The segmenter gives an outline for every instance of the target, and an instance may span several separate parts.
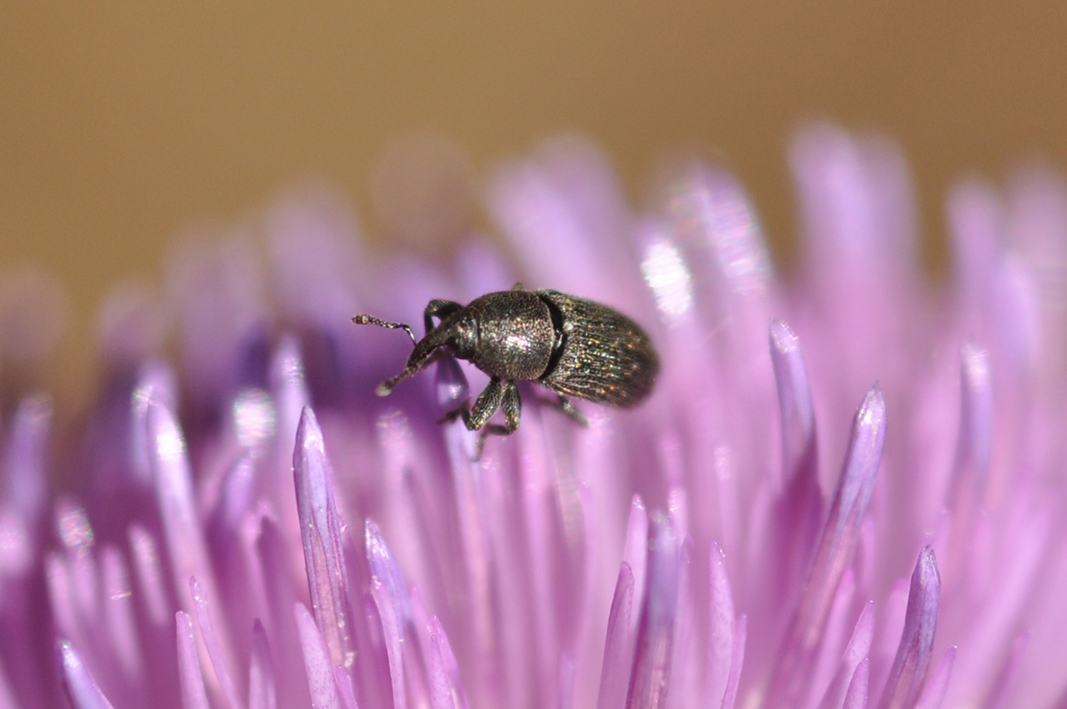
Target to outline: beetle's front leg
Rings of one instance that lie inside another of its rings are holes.
[[[433,320],[434,316],[440,320],[453,313],[463,309],[462,305],[456,302],[452,301],[437,299],[432,299],[427,305],[424,311],[424,322],[426,333],[429,333],[434,327]]]
[[[468,401],[464,401],[460,406],[444,415],[437,423],[446,423],[454,421],[458,418],[462,418],[468,430],[476,431],[485,428],[488,421],[503,401],[506,408],[505,413],[510,425],[512,418],[515,424],[508,430],[501,426],[489,426],[487,430],[496,433],[510,433],[518,424],[518,415],[515,411],[514,403],[506,399],[509,389],[514,389],[514,384],[510,382],[503,382],[498,378],[492,378],[487,386],[478,397],[472,410]],[[512,410],[512,415],[508,415],[508,409]],[[517,388],[513,397],[517,398]]]
[[[464,414],[463,418],[468,430],[476,431],[482,429],[501,404],[504,398],[505,392],[508,385],[496,377],[493,377],[485,388],[477,398],[473,407],[468,414]]]

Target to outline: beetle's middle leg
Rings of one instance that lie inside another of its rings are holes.
[[[461,406],[445,415],[438,423],[444,423],[453,421],[461,416],[467,429],[473,431],[480,431],[475,460],[480,460],[487,436],[492,435],[509,435],[518,428],[521,417],[521,401],[517,385],[511,381],[504,381],[494,377],[478,397],[472,409],[466,400]],[[489,424],[489,420],[499,407],[503,409],[505,424]]]
[[[509,435],[518,428],[521,418],[521,400],[517,386],[514,382],[501,380],[494,377],[478,397],[472,409],[466,401],[461,406],[445,415],[438,423],[452,422],[457,418],[462,418],[468,430],[475,431],[481,430],[488,434]],[[488,424],[489,420],[499,407],[503,409],[505,424]]]

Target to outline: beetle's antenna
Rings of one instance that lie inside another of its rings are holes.
[[[406,324],[402,323],[386,321],[370,315],[361,314],[353,317],[352,322],[356,324],[365,324],[375,325],[389,329],[402,329],[409,335],[414,345],[418,342],[410,326]]]

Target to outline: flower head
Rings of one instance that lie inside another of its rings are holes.
[[[579,140],[558,141],[495,175],[485,200],[515,260],[481,240],[470,241],[447,267],[402,255],[381,261],[361,250],[352,222],[329,196],[308,194],[282,202],[245,234],[177,251],[171,263],[164,309],[140,292],[119,290],[100,321],[107,367],[101,395],[82,429],[56,436],[46,398],[28,397],[4,423],[0,502],[0,706],[322,707],[820,707],[1055,706],[1067,697],[1064,649],[1067,544],[1061,427],[1066,413],[1067,188],[1048,171],[1023,172],[1002,194],[980,183],[961,184],[948,203],[954,274],[942,283],[927,281],[917,263],[914,215],[903,161],[890,144],[818,125],[800,134],[791,153],[805,228],[802,265],[789,277],[775,275],[754,210],[740,184],[718,167],[694,163],[673,170],[649,212],[630,212],[604,159]],[[653,396],[632,412],[579,404],[592,423],[586,430],[539,401],[537,386],[524,387],[523,425],[510,438],[491,438],[476,462],[477,433],[435,421],[484,385],[485,375],[446,359],[381,400],[373,389],[406,361],[406,338],[349,324],[357,311],[408,321],[433,297],[465,302],[518,281],[597,299],[641,321],[655,340],[663,366]],[[172,312],[181,350],[177,370],[155,355],[163,312]],[[266,235],[266,260],[250,245],[257,231]],[[53,439],[76,441],[57,456]],[[56,493],[46,481],[73,480]]]

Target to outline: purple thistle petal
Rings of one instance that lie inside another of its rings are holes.
[[[268,237],[274,277],[273,284],[278,296],[280,311],[292,320],[331,330],[343,330],[345,336],[352,329],[345,326],[354,309],[354,298],[349,284],[364,274],[366,260],[355,238],[357,231],[354,218],[345,205],[342,197],[329,188],[316,186],[286,196],[269,211],[264,220]]]
[[[875,626],[875,611],[873,602],[867,601],[857,620],[851,637],[842,656],[838,670],[826,691],[819,709],[833,709],[842,705],[850,683],[856,672],[858,665],[869,657]]]
[[[489,658],[483,662],[475,663],[473,685],[487,692],[491,690],[499,699],[502,686],[498,679],[503,658],[498,657],[499,653],[492,606],[493,582],[491,571],[493,541],[488,532],[490,521],[487,517],[487,490],[479,485],[479,468],[472,464],[473,448],[470,437],[456,427],[450,427],[445,436],[454,487],[453,493],[457,510],[458,544],[462,551],[460,574],[468,590],[468,599],[465,607],[470,627],[466,632],[472,657]],[[456,647],[462,658],[463,649]]]
[[[670,702],[675,705],[681,698],[699,695],[703,677],[703,662],[698,668],[697,655],[694,646],[694,639],[697,630],[694,591],[691,579],[693,572],[693,540],[685,536],[680,544],[679,555],[678,590],[673,641],[672,655],[669,666],[671,675],[669,696],[673,696]]]
[[[203,597],[211,607],[222,607],[211,569],[203,527],[195,506],[191,472],[184,439],[170,411],[160,404],[153,401],[148,404],[144,422],[148,432],[149,456],[170,564],[174,588],[181,608],[193,611],[198,602],[192,595],[188,580],[194,576],[199,579]],[[230,637],[219,632],[218,639],[227,668],[232,666],[235,655]],[[215,691],[214,676],[206,678]]]
[[[621,564],[609,615],[597,707],[601,709],[611,709],[622,705],[630,682],[629,670],[631,666],[634,641],[631,616],[633,608],[634,586],[634,578],[628,563],[624,560]]]
[[[47,441],[52,417],[51,401],[45,397],[36,396],[23,399],[18,407],[4,452],[3,463],[3,486],[0,490],[0,500],[6,506],[19,511],[27,532],[35,533],[46,499],[45,445]]]
[[[165,588],[164,575],[158,546],[154,538],[141,525],[132,525],[129,530],[128,537],[139,594],[151,620],[156,626],[161,627],[168,621],[167,609],[169,602]]]
[[[945,576],[954,582],[946,591],[949,597],[954,596],[957,588],[962,592],[966,592],[969,573],[973,573],[979,568],[972,560],[982,558],[976,527],[983,505],[995,432],[995,406],[990,356],[987,351],[968,343],[961,348],[960,397],[960,428],[947,503],[950,512],[947,547],[955,552],[944,558]]]
[[[1017,640],[1021,622],[1030,626],[1034,633],[1050,630],[1026,620],[1028,604],[1037,590],[1050,591],[1043,585],[1049,572],[1047,546],[1054,537],[1053,528],[1061,529],[1059,522],[1053,519],[1049,507],[1018,500],[1016,508],[1009,513],[1016,518],[1006,526],[1019,536],[1001,541],[1002,547],[995,552],[998,561],[991,570],[982,601],[982,613],[975,617],[958,618],[957,623],[962,626],[957,632],[970,651],[957,657],[953,673],[968,681],[949,684],[948,705],[968,700],[969,696],[960,697],[958,693],[965,690],[967,695],[978,694],[978,687],[983,687],[1001,671],[1007,649]],[[1058,608],[1063,608],[1061,595],[1053,590],[1051,602]],[[1062,640],[1056,633],[1052,648],[1062,648]]]
[[[708,623],[708,648],[703,695],[711,702],[721,701],[725,697],[728,681],[735,662],[738,658],[733,657],[735,638],[735,609],[725,564],[725,556],[716,543],[712,542],[710,556],[710,609]]]
[[[806,587],[788,633],[773,680],[770,695],[771,703],[786,705],[797,700],[797,695],[814,665],[815,658],[842,577],[855,552],[880,461],[885,438],[885,406],[879,389],[876,385],[869,391],[855,417],[853,430],[842,472],[814,558]]]
[[[678,177],[667,186],[666,208],[673,230],[679,235],[681,245],[694,253],[695,268],[704,268],[699,272],[701,284],[715,288],[714,298],[708,298],[703,306],[718,309],[735,294],[743,296],[766,292],[771,286],[772,266],[758,218],[746,192],[733,176],[721,169],[696,163],[683,167]]]
[[[841,705],[842,709],[867,709],[868,705],[870,674],[870,662],[868,658],[863,658],[853,672]]]
[[[183,611],[177,611],[175,615],[176,629],[177,657],[183,706],[187,709],[209,709],[206,690],[201,673],[200,663],[197,652],[197,644],[194,635],[193,624],[191,616]]]
[[[914,264],[911,206],[901,159],[880,140],[858,140],[834,126],[822,124],[805,129],[794,142],[791,160],[805,217],[808,266],[814,274],[833,274],[844,283],[832,283],[833,288],[846,284],[868,291],[899,274],[899,269]],[[827,293],[831,288],[831,282],[826,282]]]
[[[74,595],[74,585],[68,565],[64,557],[56,552],[49,554],[45,560],[45,573],[52,611],[58,632],[67,638],[74,637],[80,642],[84,634],[81,626]]]
[[[225,654],[219,638],[215,631],[208,602],[203,589],[195,577],[189,577],[189,589],[194,602],[194,617],[217,680],[222,689],[222,693],[232,709],[237,709],[243,706],[236,689],[233,675],[229,668],[229,662]]]
[[[109,638],[110,647],[115,653],[118,667],[127,683],[141,676],[144,670],[144,659],[139,649],[141,645],[138,635],[134,613],[133,593],[124,560],[118,549],[111,545],[105,545],[101,551],[100,557],[102,578],[102,590],[105,601],[103,619]]]
[[[355,696],[351,681],[346,671],[341,667],[335,667],[334,672],[335,686],[338,691],[340,699],[344,709],[358,709],[358,705]]]
[[[240,365],[246,343],[255,337],[268,317],[263,304],[263,283],[255,250],[246,235],[229,235],[226,239],[215,241],[187,241],[175,250],[168,265],[167,284],[172,307],[176,311],[185,368],[191,374],[184,382],[188,394],[198,408],[207,412],[218,404],[220,394],[227,398],[236,389],[235,375],[241,371]]]
[[[18,709],[18,705],[13,688],[4,671],[3,666],[0,666],[0,706],[4,709]]]
[[[317,624],[323,636],[332,665],[350,667],[354,659],[351,638],[351,615],[348,608],[347,575],[344,562],[343,541],[343,526],[337,511],[333,492],[331,468],[326,456],[322,433],[312,409],[305,408],[297,431],[293,462],[296,493],[309,590]]]
[[[442,356],[437,363],[435,378],[435,387],[437,402],[442,413],[448,413],[455,410],[458,406],[469,399],[470,389],[466,376],[454,357],[448,356]]]
[[[391,677],[393,705],[395,709],[406,709],[407,705],[404,654],[405,645],[417,639],[408,633],[412,620],[412,615],[403,581],[395,560],[376,526],[369,519],[365,525],[365,540],[367,560],[371,573],[371,593],[380,615]]]
[[[672,526],[667,518],[657,515],[652,518],[649,534],[649,556],[646,586],[636,642],[634,664],[629,687],[626,706],[659,709],[665,707],[672,681],[671,661],[673,653],[675,616],[677,609],[679,573],[679,546]]]
[[[256,544],[257,556],[265,583],[265,590],[268,615],[264,620],[274,646],[283,649],[299,647],[301,640],[292,610],[297,603],[296,591],[298,585],[306,582],[306,578],[290,580],[292,576],[286,555],[283,541],[275,523],[265,516],[260,522],[260,530]],[[279,707],[304,706],[310,703],[307,680],[302,662],[279,662],[274,664]]]
[[[326,644],[315,622],[303,604],[297,603],[293,610],[302,648],[312,706],[324,709],[342,709],[341,701],[336,687],[334,674]]]
[[[249,709],[277,709],[276,683],[273,660],[270,647],[265,628],[257,618],[253,626],[249,674]]]
[[[177,384],[173,370],[161,362],[148,362],[142,369],[128,403],[131,415],[129,446],[129,456],[133,481],[141,484],[148,490],[154,485],[151,459],[153,450],[146,421],[150,405],[156,404],[174,412],[178,404]]]
[[[92,675],[83,663],[81,658],[68,640],[59,640],[58,647],[60,664],[62,669],[64,686],[67,692],[68,698],[76,709],[111,709],[112,705],[100,689]]]
[[[731,668],[724,697],[721,705],[722,709],[732,709],[735,705],[737,694],[739,690],[741,674],[744,668],[745,652],[748,634],[747,629],[748,625],[747,616],[742,615],[738,618],[735,629]]]
[[[988,352],[973,344],[965,344],[961,352],[961,419],[951,505],[957,511],[964,502],[960,501],[961,495],[971,499],[970,505],[980,504],[990,464],[995,418],[995,406],[990,357]]]
[[[956,647],[949,647],[944,652],[938,664],[930,675],[922,692],[915,705],[915,709],[938,709],[943,705],[943,701],[946,694],[957,650]],[[996,702],[986,705],[992,709],[998,706]]]
[[[782,474],[785,481],[792,481],[798,478],[804,479],[807,485],[817,484],[816,455],[817,457],[815,422],[809,378],[798,338],[785,322],[773,320],[770,327],[770,349],[777,387],[779,413],[781,418],[782,452]]]
[[[857,584],[853,570],[847,569],[840,581],[823,633],[823,638],[807,680],[808,687],[803,706],[814,706],[830,684],[841,659],[843,650],[846,645],[846,635],[854,617]]]
[[[491,183],[487,202],[489,211],[522,259],[533,282],[571,293],[622,305],[633,300],[628,286],[637,285],[639,277],[632,258],[627,259],[618,247],[618,234],[627,227],[621,199],[605,196],[619,191],[617,185],[603,165],[603,156],[580,143],[568,142],[556,145],[578,148],[573,154],[559,161],[565,152],[548,148],[549,160],[532,160],[507,166],[499,171]],[[580,196],[597,192],[605,202],[614,206],[597,213],[594,220]],[[580,189],[575,187],[574,177],[584,175],[586,181]]]
[[[288,200],[255,225],[268,234],[272,279],[262,279],[250,237],[190,249],[170,273],[184,356],[182,380],[154,356],[166,323],[148,324],[150,296],[111,305],[104,324],[108,352],[100,399],[76,427],[51,433],[47,400],[32,396],[0,424],[0,706],[119,705],[252,706],[421,707],[744,707],[1060,706],[1067,695],[1063,457],[1067,383],[1067,186],[1060,177],[1035,169],[996,189],[972,182],[955,191],[948,216],[958,268],[953,283],[929,282],[916,260],[914,210],[900,155],[889,142],[822,125],[801,134],[792,155],[808,240],[800,276],[790,282],[773,274],[754,209],[739,182],[720,168],[687,162],[669,174],[653,210],[632,215],[606,160],[585,142],[557,141],[500,172],[490,187],[490,212],[514,247],[505,253],[473,235],[449,265],[407,255],[367,261],[344,209],[317,194]],[[536,401],[524,382],[524,421],[514,437],[492,439],[475,462],[479,433],[433,421],[483,384],[486,374],[446,361],[384,402],[370,396],[376,382],[397,371],[409,352],[404,338],[349,325],[355,311],[411,322],[431,297],[465,302],[521,276],[531,288],[554,287],[597,298],[643,324],[663,362],[654,396],[631,412],[581,402],[592,425],[583,430]],[[826,451],[847,451],[836,487],[827,475]],[[876,377],[847,437],[845,426],[857,393]],[[883,391],[900,424],[887,440]],[[345,521],[364,525],[364,550],[349,537]]]
[[[649,538],[650,538],[648,514],[643,502],[639,496],[634,495],[631,503],[630,514],[627,526],[623,559],[628,565],[633,575],[635,592],[634,603],[637,608],[643,607],[645,596],[646,571],[648,560]],[[640,613],[632,615],[631,626],[631,632],[635,632],[640,619]]]
[[[760,598],[760,604],[772,611],[763,615],[753,626],[762,637],[781,633],[782,615],[773,611],[794,606],[809,568],[823,519],[825,505],[818,479],[818,462],[814,415],[808,375],[798,338],[785,323],[775,320],[770,325],[771,360],[774,368],[781,422],[782,457],[781,472],[768,487],[773,500],[768,509],[769,519],[756,526],[756,533],[764,538],[758,545],[767,549],[762,558],[761,579],[752,592]],[[768,645],[762,652],[774,652],[778,649]],[[793,598],[783,598],[782,593],[793,593]]]
[[[940,604],[940,578],[933,552],[929,546],[920,553],[912,578],[903,634],[879,706],[883,709],[893,709],[913,706],[921,691],[932,656],[934,636]]]
[[[431,620],[430,633],[430,678],[432,709],[469,709],[469,704],[460,682],[459,670],[446,634],[438,619],[435,615]]]
[[[955,275],[957,293],[961,301],[960,305],[969,309],[980,309],[987,296],[988,279],[1000,258],[1001,238],[1004,229],[1003,222],[1005,218],[1003,206],[993,189],[983,182],[972,179],[962,181],[953,188],[949,195],[946,208]],[[968,311],[963,314],[972,319],[977,313]]]
[[[148,434],[150,459],[162,522],[176,588],[183,601],[183,606],[192,610],[192,598],[187,594],[189,577],[199,574],[209,576],[208,556],[203,530],[196,510],[192,479],[184,439],[171,412],[159,404],[152,402],[147,407],[145,422]]]
[[[271,395],[275,403],[276,418],[275,448],[271,457],[273,464],[266,466],[267,471],[261,488],[266,490],[277,518],[277,529],[285,531],[292,543],[297,544],[296,535],[301,528],[298,515],[296,498],[292,493],[292,461],[293,447],[304,409],[310,405],[310,396],[306,384],[306,376],[297,341],[290,335],[281,339],[270,363],[269,380]],[[287,608],[285,615],[290,616]]]
[[[996,678],[989,692],[987,706],[991,709],[1007,706],[1018,677],[1019,669],[1029,643],[1030,633],[1025,633],[1016,639],[1012,650]]]

